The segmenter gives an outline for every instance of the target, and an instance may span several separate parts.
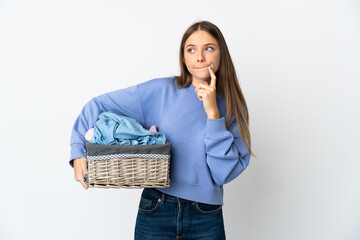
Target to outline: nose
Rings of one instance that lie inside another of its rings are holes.
[[[204,62],[204,60],[205,60],[202,52],[200,50],[200,52],[197,57],[197,61],[200,62]]]

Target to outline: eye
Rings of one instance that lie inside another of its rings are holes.
[[[211,50],[215,50],[211,47],[206,47],[206,49],[210,48]]]
[[[188,52],[192,52],[190,51],[194,49],[190,48],[186,51]]]

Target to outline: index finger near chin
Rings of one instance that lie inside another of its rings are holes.
[[[216,76],[212,71],[211,74],[210,86],[215,87],[216,85]]]

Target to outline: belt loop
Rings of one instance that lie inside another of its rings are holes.
[[[161,201],[162,205],[164,203],[165,197],[166,194],[162,192]]]

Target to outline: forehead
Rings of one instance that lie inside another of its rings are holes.
[[[210,43],[217,45],[217,42],[215,38],[210,35],[207,31],[201,30],[197,30],[190,35],[185,42],[185,48],[188,44],[199,45],[204,45]]]

